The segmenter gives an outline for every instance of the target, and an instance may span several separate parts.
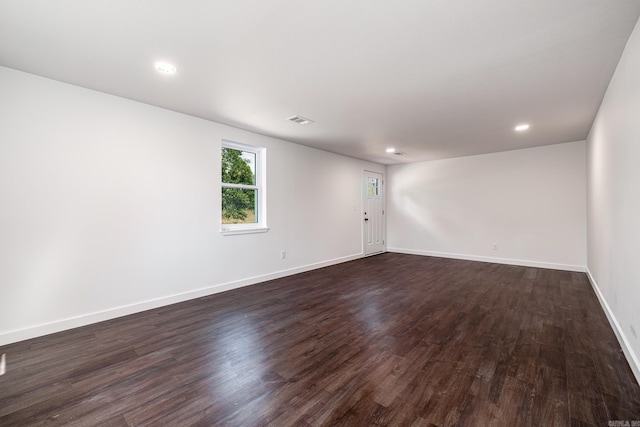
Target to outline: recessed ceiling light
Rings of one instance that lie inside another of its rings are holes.
[[[520,124],[515,127],[515,130],[520,132],[528,130],[530,127],[530,125],[528,124]]]
[[[288,120],[301,125],[305,125],[313,123],[314,121],[310,119],[303,117],[299,115],[296,115],[289,117]]]
[[[169,74],[175,74],[177,71],[176,67],[168,63],[162,62],[157,62],[155,65],[156,70],[162,73]]]
[[[387,148],[386,151],[388,153],[395,153],[396,149],[395,151],[395,148]]]

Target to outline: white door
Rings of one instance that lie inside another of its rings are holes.
[[[383,175],[379,173],[373,172],[365,171],[364,178],[363,220],[364,224],[364,254],[369,255],[383,252],[384,248],[384,234],[385,224],[384,220],[383,189]]]

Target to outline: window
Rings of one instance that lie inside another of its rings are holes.
[[[379,196],[379,182],[378,178],[368,177],[367,190],[367,194],[370,196]]]
[[[265,149],[223,140],[221,152],[221,230],[223,234],[230,234],[251,233],[268,231],[266,223],[264,172]]]

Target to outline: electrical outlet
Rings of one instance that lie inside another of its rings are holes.
[[[496,243],[494,243],[492,247],[492,251],[493,249],[494,251],[498,250],[498,244]]]
[[[283,250],[281,252],[281,259],[283,259],[283,261],[286,257],[286,252],[287,251]]]
[[[6,371],[6,354],[2,354],[2,355],[0,358],[0,375],[4,375]]]

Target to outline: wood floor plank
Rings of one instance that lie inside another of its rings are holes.
[[[7,373],[0,377],[0,425],[5,426],[192,426],[311,426],[342,425],[437,426],[602,426],[613,420],[640,420],[640,390],[584,273],[387,253],[140,313],[89,326],[0,347],[7,356]]]

